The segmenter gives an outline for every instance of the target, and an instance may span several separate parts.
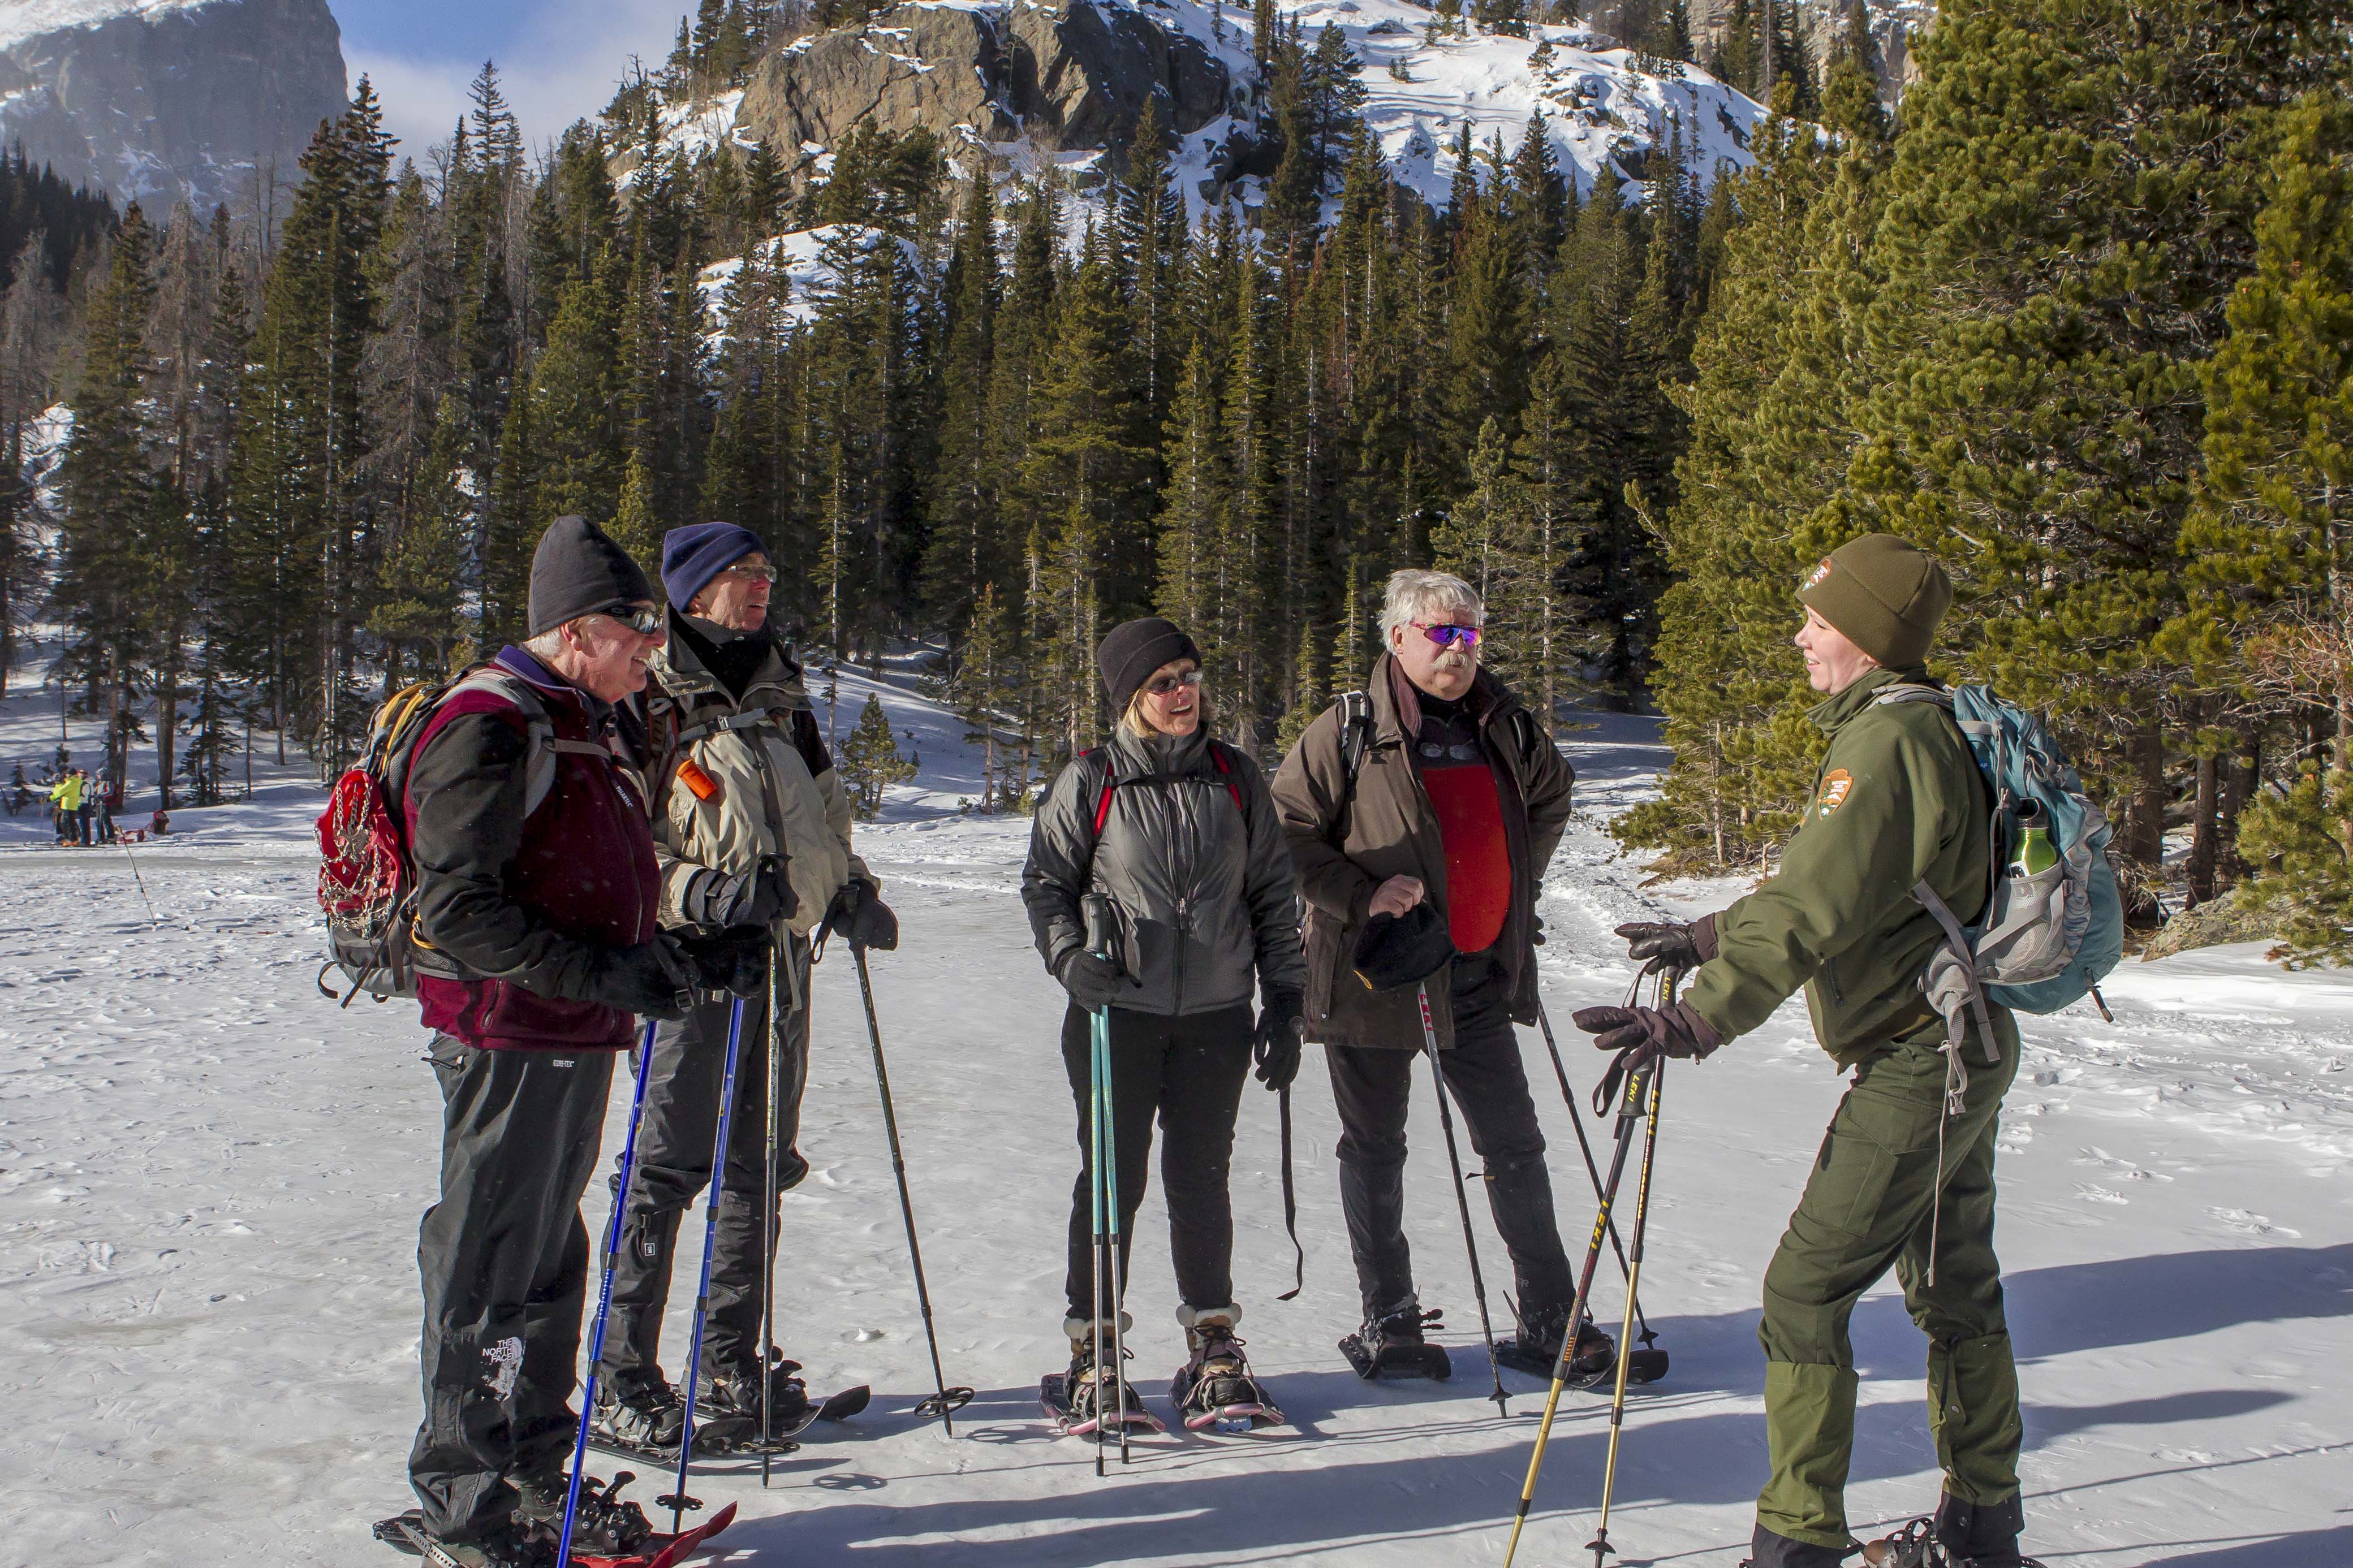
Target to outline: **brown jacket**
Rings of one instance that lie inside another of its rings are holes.
[[[1354,974],[1349,960],[1376,889],[1393,875],[1416,877],[1440,914],[1447,910],[1445,858],[1434,810],[1411,760],[1393,685],[1392,660],[1384,653],[1366,685],[1373,730],[1349,800],[1337,703],[1313,721],[1278,771],[1272,788],[1306,909],[1303,934],[1308,969],[1307,1037],[1324,1044],[1419,1049],[1422,1042],[1418,1004],[1412,992],[1376,994]],[[1482,668],[1470,694],[1488,757],[1497,772],[1514,874],[1510,910],[1497,948],[1514,991],[1513,1016],[1525,1025],[1535,1022],[1535,904],[1542,877],[1569,817],[1574,773],[1527,708]],[[1427,986],[1440,1047],[1451,1046],[1451,993],[1441,974]]]

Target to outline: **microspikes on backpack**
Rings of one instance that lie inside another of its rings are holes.
[[[379,1000],[415,996],[417,972],[462,978],[460,971],[415,931],[416,879],[402,802],[416,744],[444,701],[466,689],[494,691],[522,711],[527,725],[526,815],[536,809],[553,789],[559,751],[603,749],[557,740],[546,709],[527,683],[498,666],[484,664],[447,683],[417,683],[398,690],[378,708],[362,756],[340,776],[316,825],[321,856],[317,891],[328,931],[328,958],[319,973],[319,989],[346,1007],[364,991]],[[326,984],[326,972],[339,967],[352,984],[340,994]]]

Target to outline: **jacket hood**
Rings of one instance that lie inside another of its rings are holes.
[[[690,699],[727,694],[694,647],[695,637],[681,634],[684,618],[675,608],[670,613],[672,635],[654,655],[650,666],[662,689],[674,698]],[[744,702],[749,703],[754,692],[766,691],[781,699],[783,707],[809,709],[802,666],[789,658],[772,635],[761,633],[769,651],[744,688]]]
[[[1377,656],[1365,688],[1373,719],[1376,738],[1402,743],[1409,739],[1399,697],[1400,688],[1419,697],[1392,654],[1385,652]],[[1463,700],[1482,727],[1523,704],[1483,664],[1475,673],[1472,685]],[[1419,732],[1419,712],[1416,709],[1414,729]]]

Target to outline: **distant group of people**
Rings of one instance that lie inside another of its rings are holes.
[[[107,785],[81,767],[69,767],[50,784],[47,795],[59,847],[84,847],[117,842],[117,837]]]
[[[681,1223],[712,1179],[727,1026],[740,999],[756,1067],[737,1072],[697,1391],[700,1408],[799,1414],[807,1391],[763,1324],[784,1191],[801,1179],[811,936],[824,927],[861,949],[895,946],[898,923],[852,847],[849,806],[792,655],[767,623],[776,567],[755,535],[727,522],[674,530],[664,541],[660,588],[600,529],[565,517],[540,541],[530,582],[529,637],[452,689],[420,734],[396,805],[415,861],[418,993],[445,1105],[440,1197],[422,1221],[424,1416],[410,1458],[412,1537],[456,1568],[548,1568],[565,1504],[591,1250],[579,1204],[596,1170],[616,1057],[655,1026],[593,1420],[609,1439],[644,1448],[680,1442],[680,1395],[659,1355]],[[1340,1125],[1337,1174],[1372,1366],[1423,1348],[1424,1314],[1404,1230],[1406,1129],[1418,1052],[1442,1055],[1512,1265],[1516,1349],[1587,1373],[1609,1364],[1612,1341],[1579,1311],[1515,1026],[1536,1022],[1536,904],[1575,781],[1546,723],[1480,664],[1485,607],[1461,578],[1410,569],[1390,578],[1367,683],[1314,721],[1271,778],[1214,733],[1203,649],[1166,619],[1123,624],[1096,650],[1115,731],[1062,770],[1039,806],[1021,892],[1046,969],[1067,994],[1058,1041],[1078,1114],[1080,1165],[1064,1246],[1071,1401],[1100,1416],[1119,1384],[1095,1350],[1121,1286],[1157,1124],[1186,1361],[1177,1387],[1251,1391],[1231,1266],[1230,1154],[1246,1079],[1288,1089],[1309,1040],[1322,1043]],[[1931,884],[1967,922],[1987,897],[1986,815],[1967,751],[1926,707],[1880,701],[1890,682],[1916,682],[1951,590],[1940,568],[1900,540],[1871,535],[1823,560],[1802,588],[1804,648],[1830,760],[1779,878],[1704,921],[1625,928],[1634,953],[1693,973],[1672,1006],[1588,1009],[1577,1019],[1608,1050],[1703,1058],[1807,988],[1825,1048],[1858,1074],[1767,1278],[1763,1327],[1770,1468],[1752,1545],[1757,1568],[1831,1568],[1853,1549],[1841,1505],[1857,1388],[1845,1323],[1859,1296],[1893,1266],[1931,1343],[1932,1423],[1947,1482],[1933,1530],[1936,1568],[2019,1568],[2018,1397],[1991,1241],[1994,1121],[2019,1051],[2007,1013],[1995,1021],[2000,1059],[1947,1106],[1942,1023],[1915,984],[1935,926],[1910,889]],[[1107,1036],[1120,1250],[1099,1266],[1093,1247],[1095,1032]],[[638,1507],[583,1485],[575,1549],[628,1553],[651,1537]],[[1426,984],[1378,990],[1363,954],[1374,927],[1435,952]]]

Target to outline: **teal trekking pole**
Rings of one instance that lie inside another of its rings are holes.
[[[1124,1284],[1119,1267],[1120,1214],[1115,1167],[1116,1151],[1108,1006],[1093,1010],[1091,1016],[1092,1159],[1095,1176],[1092,1188],[1097,1265],[1094,1290],[1094,1340],[1096,1394],[1096,1469],[1103,1475],[1104,1419],[1102,1395],[1106,1331],[1113,1375],[1113,1417],[1118,1421],[1121,1463],[1131,1463],[1123,1331]],[[1099,893],[1088,895],[1083,903],[1089,952],[1109,960],[1113,914],[1110,899]],[[1105,1294],[1111,1298],[1108,1321],[1103,1310]]]
[[[733,1000],[720,1093],[720,1110],[708,1189],[705,1232],[684,1392],[683,1415],[677,1480],[673,1494],[656,1500],[672,1510],[673,1533],[681,1530],[682,1510],[700,1508],[702,1503],[686,1493],[695,1438],[695,1417],[716,1231],[723,1200],[735,1096],[736,1077],[746,1002],[739,995]]]

